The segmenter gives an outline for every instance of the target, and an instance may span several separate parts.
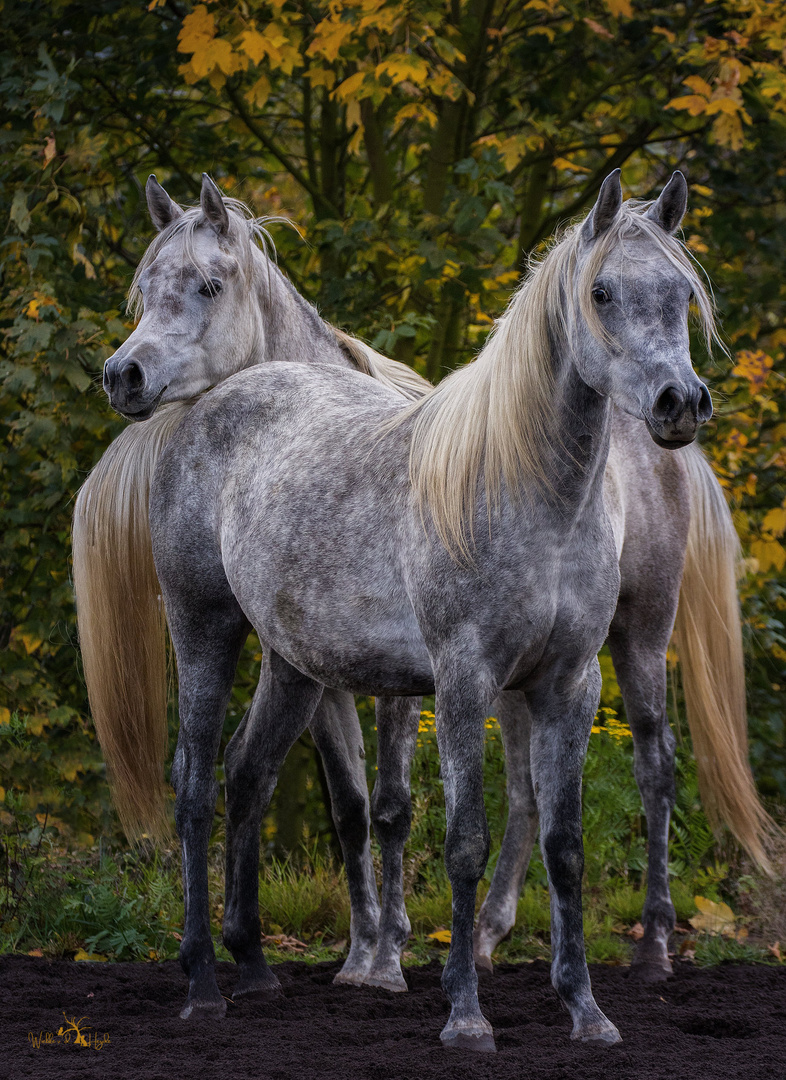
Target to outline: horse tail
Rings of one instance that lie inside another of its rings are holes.
[[[169,834],[163,766],[168,749],[166,620],[152,554],[148,504],[151,480],[160,453],[192,405],[188,401],[162,406],[150,420],[127,427],[110,445],[81,488],[76,501],[72,531],[73,575],[81,650],[90,706],[118,815],[129,838],[144,833],[157,838]]]
[[[777,828],[759,800],[748,758],[747,720],[744,665],[737,581],[741,555],[739,540],[721,488],[706,457],[697,446],[679,452],[687,468],[690,496],[690,527],[674,637],[680,661],[687,716],[697,765],[699,787],[703,808],[714,829],[725,823],[739,842],[762,868],[770,869],[765,845]]]
[[[433,389],[432,385],[412,368],[405,364],[382,355],[364,343],[335,328],[331,328],[340,344],[353,361],[358,369],[409,400],[417,400]]]

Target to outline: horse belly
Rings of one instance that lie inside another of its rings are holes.
[[[305,674],[330,687],[365,694],[417,694],[433,692],[433,674],[430,660],[411,604],[396,568],[395,554],[389,548],[391,529],[371,529],[348,505],[333,515],[332,525],[318,516],[285,520],[281,514],[265,514],[266,500],[260,497],[255,506],[256,521],[240,535],[234,530],[234,540],[223,543],[225,568],[232,590],[262,641]]]

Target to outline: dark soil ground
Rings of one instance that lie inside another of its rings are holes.
[[[627,968],[595,966],[591,973],[596,1000],[621,1031],[624,1042],[613,1048],[571,1043],[569,1019],[551,989],[547,964],[503,965],[494,976],[480,980],[480,1003],[495,1029],[497,1055],[464,1054],[441,1049],[439,1034],[449,1011],[440,987],[440,964],[408,969],[409,994],[392,995],[380,990],[333,987],[330,982],[339,965],[286,962],[277,967],[284,994],[274,999],[230,1003],[225,1021],[196,1024],[177,1018],[187,985],[177,963],[80,963],[10,956],[0,958],[0,1079],[20,1080],[24,1077],[90,1080],[235,1080],[239,1078],[314,1080],[553,1080],[667,1080],[761,1080],[786,1078],[786,968],[734,965],[700,969],[683,962],[672,979],[652,989],[633,982]],[[56,1035],[65,1015],[80,1020],[86,1046]],[[236,972],[230,964],[219,964],[218,981],[224,995],[230,996]],[[52,1032],[53,1042],[35,1047],[30,1035]]]

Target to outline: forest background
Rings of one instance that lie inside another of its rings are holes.
[[[626,195],[654,197],[676,167],[687,175],[691,194],[683,238],[711,278],[729,353],[708,356],[697,337],[693,360],[712,390],[717,412],[703,439],[733,511],[746,559],[741,585],[748,679],[752,765],[762,794],[774,803],[786,799],[786,630],[786,483],[786,318],[786,4],[769,0],[691,0],[660,5],[630,0],[347,0],[325,4],[300,0],[131,3],[3,0],[0,4],[0,281],[0,579],[0,793],[4,828],[17,829],[21,814],[85,849],[123,847],[89,717],[81,672],[70,573],[70,519],[76,490],[123,423],[109,408],[101,387],[101,364],[133,328],[123,302],[135,266],[154,232],[145,208],[144,181],[152,171],[181,204],[197,201],[202,171],[259,213],[289,216],[300,231],[274,227],[280,266],[326,318],[436,380],[475,354],[532,256],[541,253],[559,225],[588,210],[607,172],[620,166]],[[293,750],[266,826],[271,848],[282,856],[310,837],[335,845],[317,760],[306,736]],[[260,655],[251,643],[241,666],[225,734],[234,730],[253,689]],[[610,665],[604,660],[604,706],[622,708]],[[370,745],[369,772],[373,776],[373,716],[369,702],[359,703]],[[673,720],[683,739],[678,674],[674,668]],[[641,821],[638,801],[627,817]]]

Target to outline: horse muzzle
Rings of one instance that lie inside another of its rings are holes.
[[[148,419],[155,411],[168,385],[157,390],[149,384],[142,367],[132,358],[118,358],[116,354],[105,363],[103,375],[103,386],[113,409],[128,419],[139,421]]]
[[[656,444],[666,449],[677,449],[691,443],[695,438],[699,427],[711,418],[713,410],[709,391],[703,383],[698,382],[695,386],[689,388],[673,383],[662,388],[644,419],[649,432]]]

